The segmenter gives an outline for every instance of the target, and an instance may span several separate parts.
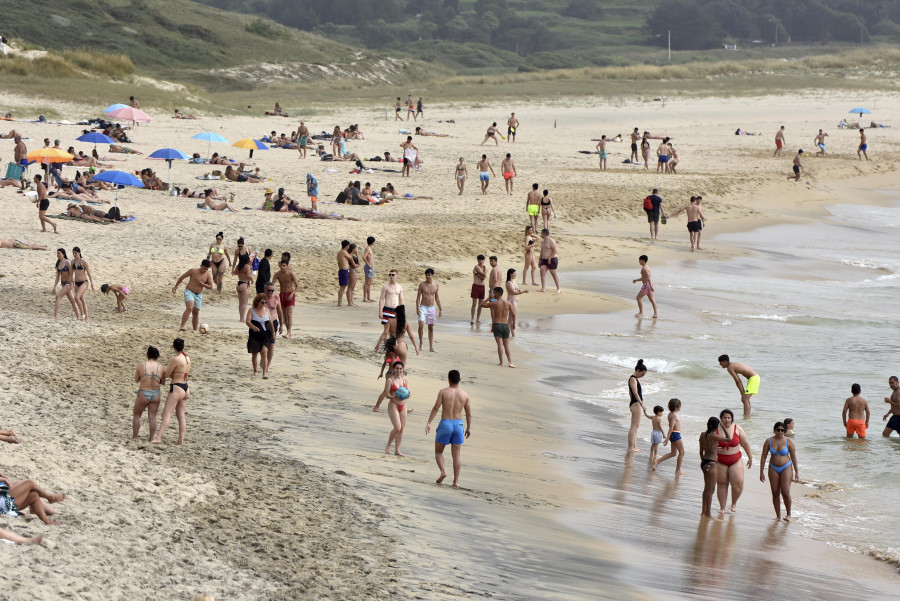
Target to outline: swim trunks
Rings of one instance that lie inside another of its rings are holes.
[[[859,146],[859,150],[864,151],[866,151],[868,146],[867,144],[862,144]]]
[[[632,152],[636,152],[638,147],[637,144],[638,143],[633,143],[632,142],[631,147]]]
[[[701,229],[701,225],[702,221],[698,220],[696,221],[691,221],[687,223],[687,228],[689,232],[699,232]]]
[[[550,270],[557,270],[559,261],[558,257],[554,257],[550,259],[540,259],[539,263],[539,267],[547,265]]]
[[[682,439],[682,437],[681,433],[676,431],[677,432],[671,432],[669,436],[670,441],[672,442],[676,442]]]
[[[441,419],[436,430],[435,442],[443,445],[450,444],[459,445],[464,443],[465,435],[465,428],[461,419],[455,420],[447,420]]]
[[[800,167],[797,165],[793,165],[793,171],[795,174],[799,174],[800,170]]]
[[[503,172],[503,176],[505,180],[509,180],[513,178],[514,177],[514,173],[512,172]]]
[[[861,420],[853,419],[848,419],[846,426],[846,429],[848,436],[852,436],[855,432],[860,438],[866,438],[866,428],[865,421]]]
[[[374,277],[374,268],[364,264],[364,275],[365,277],[370,279]]]
[[[668,163],[669,161],[669,156],[667,155],[659,155],[658,158],[658,162],[663,163]]]
[[[506,339],[510,339],[510,329],[508,323],[492,323],[491,330],[495,338]]]
[[[194,293],[188,289],[185,289],[184,294],[184,298],[185,302],[193,302],[194,306],[194,309],[200,309],[202,304],[203,296],[202,298],[202,293]]]
[[[760,375],[754,375],[748,379],[747,385],[745,391],[746,394],[758,394],[760,379]]]
[[[823,151],[827,150],[826,149],[826,145],[823,143],[818,143],[817,146]]]
[[[527,212],[529,216],[538,216],[540,210],[539,205],[533,204],[531,204],[527,206]]]
[[[651,444],[658,444],[662,443],[664,438],[662,432],[654,429],[651,433]]]
[[[295,304],[295,298],[293,293],[283,292],[279,293],[279,301],[283,307],[294,306]]]
[[[428,306],[420,305],[418,311],[418,322],[424,322],[428,325],[434,325],[436,322],[436,306]]]
[[[4,514],[13,517],[18,517],[19,513],[19,510],[15,503],[13,497],[8,494],[8,487],[0,492],[0,514]]]
[[[478,173],[481,181],[489,181],[490,177],[489,176],[489,172],[482,171]]]
[[[382,317],[381,321],[382,325],[387,324],[389,320],[396,318],[396,309],[393,307],[389,307],[385,306],[382,310]]]
[[[600,151],[599,154],[600,159],[606,159],[608,156],[607,152],[605,151]]]
[[[508,127],[508,136],[514,136],[516,132],[516,129],[512,127]]]
[[[24,243],[17,239],[15,239],[14,242],[14,248],[19,249],[27,249],[28,245]]]
[[[649,295],[653,292],[651,286],[650,282],[649,281],[643,283],[641,289],[640,288],[639,294]]]
[[[300,147],[304,147],[306,146],[308,141],[308,137],[306,136],[300,136],[299,141],[299,145]]]
[[[893,415],[887,423],[887,428],[894,430],[900,433],[900,415]]]
[[[783,141],[781,140],[777,140],[775,141],[776,145],[776,148],[780,149],[783,148]]]
[[[349,269],[339,269],[338,272],[339,285],[343,287],[349,285],[349,273],[350,275]]]
[[[660,212],[657,210],[650,210],[644,209],[647,214],[649,224],[650,223],[654,223],[659,221],[660,216]]]
[[[480,300],[485,298],[485,286],[482,284],[473,284],[471,288],[470,297],[474,299],[478,299]]]
[[[39,206],[39,211],[45,211],[49,209],[49,199],[44,199],[40,201]]]

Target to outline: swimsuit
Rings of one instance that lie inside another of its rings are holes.
[[[40,202],[39,207],[39,211],[45,211],[49,209],[49,199],[44,198]]]
[[[364,272],[365,278],[372,279],[374,276],[374,267],[370,267],[368,264],[364,265]]]
[[[508,172],[503,172],[503,175],[504,179],[508,180],[513,178],[514,177],[514,173],[510,171],[506,171]]]
[[[900,415],[893,415],[887,423],[886,428],[893,430],[900,432]]]
[[[349,286],[349,277],[350,269],[339,269],[338,272],[339,285],[342,287]]]
[[[527,207],[527,212],[529,216],[536,216],[538,215],[540,210],[539,205],[535,204],[529,204]]]
[[[396,308],[392,307],[386,307],[386,306],[382,308],[382,319],[381,321],[382,325],[387,324],[389,319],[396,319]]]
[[[754,375],[749,378],[747,384],[745,391],[745,394],[751,394],[753,395],[758,394],[760,379],[759,375]]]
[[[663,442],[663,435],[661,431],[657,430],[651,430],[651,444],[658,444]]]
[[[866,151],[868,146],[868,145],[864,143],[865,144],[860,144],[859,149],[861,151]]]
[[[479,175],[481,181],[489,181],[490,177],[489,176],[489,172],[485,171],[481,171],[480,170]]]
[[[599,152],[599,157],[602,159],[606,159],[608,156],[606,151],[604,150]]]
[[[294,293],[286,292],[279,292],[279,299],[283,307],[295,306],[295,300]]]
[[[259,329],[256,331],[249,329],[247,347],[249,353],[258,353],[262,348],[266,346],[273,337],[275,332],[268,332],[268,324],[271,319],[267,305],[263,316],[259,316],[255,310],[251,310],[251,322]]]
[[[629,407],[630,407],[636,403],[642,402],[642,388],[640,383],[636,376],[632,375],[629,379],[629,383],[628,388],[630,396],[630,400]],[[630,381],[633,377],[636,381],[637,389],[637,396],[635,396],[634,392],[630,386]]]
[[[515,303],[517,304],[519,299],[516,297],[519,295],[510,295],[509,294],[508,299],[510,303]],[[519,292],[520,290],[518,286],[514,281],[513,284],[513,288],[514,292]]]
[[[672,442],[676,442],[682,439],[682,436],[680,432],[676,431],[674,432],[670,432],[669,437],[670,441]]]
[[[57,271],[60,277],[60,283],[61,287],[64,287],[70,285],[70,281],[67,276],[63,276],[63,272],[69,272],[69,261],[64,259],[64,268],[61,269],[57,267]],[[57,261],[57,265],[59,264]]]
[[[651,285],[649,281],[643,283],[641,288],[639,292],[639,294],[648,295],[652,293],[653,291]]]
[[[492,323],[491,330],[495,338],[506,339],[510,339],[510,329],[508,323]]]
[[[786,441],[785,447],[779,451],[774,450],[772,447],[772,440],[770,436],[769,442],[771,455],[789,456],[788,444]],[[785,464],[781,466],[776,466],[772,464],[770,459],[769,467],[775,470],[779,475],[788,467],[792,465],[792,461],[790,460]]]
[[[710,464],[715,464],[717,460],[709,459],[705,459],[705,458],[701,460],[701,470],[705,472],[707,471],[706,465]]]
[[[435,442],[444,445],[448,444],[455,445],[460,445],[464,443],[465,435],[465,430],[462,419],[448,420],[441,419],[436,430]]]
[[[739,462],[743,454],[738,449],[737,453],[726,455],[718,454],[718,462],[724,465],[729,466]],[[740,445],[740,438],[737,432],[737,427],[735,424],[732,439],[724,442],[716,442],[719,449],[739,447]],[[724,434],[727,434],[723,427],[722,429]]]
[[[691,221],[687,222],[687,228],[689,232],[700,232],[702,225],[701,219],[696,221]]]
[[[558,261],[559,263],[558,257],[554,257],[550,259],[540,259],[539,263],[539,267],[542,266],[548,266],[549,270],[556,270],[558,267]]]
[[[776,148],[781,149],[783,146],[783,141],[779,139],[775,141],[776,144]]]
[[[138,392],[143,395],[148,403],[152,402],[159,397],[160,392],[158,388],[155,390],[139,390]],[[147,372],[147,361],[143,363],[144,370],[144,374],[141,375],[140,380],[143,380],[144,377],[150,377],[150,379],[158,381],[160,379],[158,373],[159,366],[157,366],[157,372],[151,373]]]
[[[202,299],[203,301],[202,293],[196,293],[186,288],[184,292],[184,302],[193,302],[194,308],[199,310],[202,305]]]
[[[418,311],[418,322],[424,322],[428,325],[434,325],[436,322],[436,306],[428,306],[420,305]]]
[[[848,436],[852,436],[853,433],[855,433],[861,438],[866,438],[866,424],[864,420],[852,419],[848,419],[846,425],[846,429]]]
[[[485,286],[482,284],[475,284],[473,283],[471,288],[470,297],[474,299],[478,299],[480,300],[485,298]]]
[[[800,167],[797,165],[793,165],[793,171],[795,174],[799,174],[800,170]]]

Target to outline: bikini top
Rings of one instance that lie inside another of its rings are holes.
[[[73,269],[78,270],[84,270],[84,267],[81,260],[79,260],[77,265],[73,259],[72,263]]]
[[[222,248],[218,246],[211,246],[209,250],[210,254],[223,254],[224,252]]]
[[[144,377],[149,377],[153,380],[159,380],[160,378],[158,373],[159,371],[159,367],[158,363],[156,372],[152,373],[147,371],[147,362],[144,362],[143,366],[144,370],[144,374],[140,378],[142,381]]]
[[[545,197],[547,201],[545,203],[543,197],[540,204],[543,206],[550,206],[548,205],[552,204],[552,199],[548,198],[550,197]]]
[[[642,149],[648,149],[651,147],[650,146],[649,142],[645,139],[643,139],[641,145]]]
[[[61,270],[59,267],[59,261],[57,261],[56,268],[56,270],[60,273],[69,271],[69,261],[67,260],[63,260],[64,267]]]
[[[186,384],[188,377],[188,372],[175,372],[174,369],[171,375],[171,378],[173,381],[176,375],[182,376],[184,377],[184,381]],[[188,356],[183,351],[179,353],[184,356],[187,364],[188,368],[190,367],[190,360]]]
[[[737,427],[735,424],[734,429],[733,438],[729,441],[723,442],[719,441],[717,444],[719,448],[727,448],[736,447],[740,446],[740,438],[737,432]],[[722,429],[724,434],[727,435],[727,431],[723,427]]]
[[[772,455],[778,455],[787,456],[789,455],[788,444],[786,443],[785,447],[779,451],[775,450],[772,445],[772,439],[770,436],[769,443],[770,447],[770,451]]]
[[[399,387],[395,384],[392,382],[390,389],[391,392],[395,392],[397,391]],[[404,379],[401,384],[401,387],[406,386],[406,382]]]

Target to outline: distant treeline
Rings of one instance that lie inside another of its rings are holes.
[[[872,35],[900,39],[900,1],[896,0],[671,0],[660,5],[647,22],[654,43],[665,45],[671,30],[673,49],[705,49],[720,47],[724,40],[759,41],[767,43],[784,43],[791,42],[810,43],[868,41]]]

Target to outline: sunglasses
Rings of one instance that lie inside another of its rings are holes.
[[[781,428],[779,428],[774,431],[778,432],[785,432],[785,429]]]
[[[391,277],[394,277],[398,274],[392,273],[388,275]]]
[[[265,292],[268,293],[274,293],[274,289],[266,289]]]

